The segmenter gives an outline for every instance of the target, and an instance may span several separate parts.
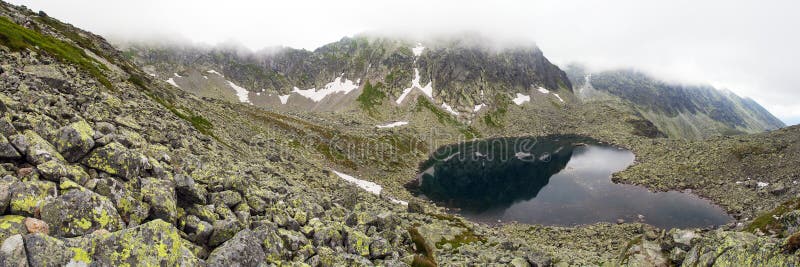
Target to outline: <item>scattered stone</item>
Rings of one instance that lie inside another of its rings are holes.
[[[207,262],[209,266],[257,266],[265,260],[266,256],[262,248],[261,243],[254,232],[248,229],[240,231],[231,239],[227,241],[210,253]]]
[[[41,214],[44,221],[53,226],[52,232],[54,236],[63,237],[73,237],[88,234],[98,229],[106,229],[112,232],[123,228],[123,222],[110,200],[105,197],[88,190],[85,189],[81,190],[71,190],[51,201],[43,206]]]
[[[39,217],[39,210],[41,206],[56,195],[56,187],[54,183],[47,181],[28,181],[26,182],[17,182],[11,185],[9,189],[11,197],[10,202],[10,213],[13,214],[31,217]]]
[[[204,205],[207,201],[206,197],[207,193],[206,189],[199,185],[195,183],[193,179],[189,176],[181,174],[176,174],[174,178],[176,186],[176,189],[178,200],[188,203],[194,203]]]
[[[29,217],[24,219],[24,223],[29,233],[41,233],[47,235],[49,234],[49,227],[47,223],[41,220]]]
[[[0,247],[0,266],[9,267],[28,267],[28,262],[27,255],[25,250],[24,241],[22,235],[16,234],[5,239]]]
[[[20,158],[23,156],[17,150],[6,138],[6,137],[1,134],[0,135],[0,159],[9,160],[15,160]]]
[[[177,216],[177,209],[175,188],[171,181],[154,178],[143,178],[141,181],[141,192],[143,201],[150,205],[150,214],[155,218],[159,218],[172,223],[176,222]]]
[[[94,134],[94,131],[86,121],[82,120],[63,127],[59,129],[53,144],[55,147],[68,162],[75,162],[79,160],[89,152],[94,147],[95,143],[93,138]]]
[[[27,229],[24,223],[25,217],[17,215],[5,215],[0,217],[0,242],[13,235],[20,234],[27,234]]]
[[[213,232],[209,238],[208,245],[212,247],[215,247],[223,243],[231,238],[238,232],[242,229],[236,220],[216,220],[213,224]]]
[[[35,132],[30,130],[26,130],[22,133],[11,137],[11,142],[17,149],[19,151],[25,154],[26,160],[32,164],[37,165],[52,160],[57,160],[64,161],[64,159],[53,146]]]

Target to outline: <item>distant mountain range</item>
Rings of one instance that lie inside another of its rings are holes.
[[[575,88],[576,95],[584,101],[617,100],[629,103],[643,116],[654,123],[662,131],[671,137],[690,138],[699,138],[722,134],[729,135],[761,132],[785,127],[785,124],[770,113],[752,99],[740,97],[730,91],[709,86],[671,84],[633,70],[620,70],[591,73],[576,65],[572,65],[566,69]]]
[[[707,86],[672,85],[632,70],[624,70],[589,73],[577,65],[571,65],[564,71],[550,62],[535,45],[495,48],[488,39],[472,35],[437,39],[420,42],[364,35],[343,39],[311,51],[288,48],[275,48],[255,52],[229,47],[196,47],[192,46],[125,44],[127,54],[137,61],[149,74],[183,89],[205,97],[218,98],[272,109],[302,111],[334,111],[360,109],[371,112],[401,107],[421,96],[427,98],[444,112],[464,121],[491,124],[501,118],[507,106],[512,103],[519,105],[540,105],[549,101],[561,105],[578,105],[586,101],[616,101],[631,106],[643,125],[652,125],[658,129],[647,128],[648,135],[695,139],[712,136],[762,132],[786,126],[753,100]]]

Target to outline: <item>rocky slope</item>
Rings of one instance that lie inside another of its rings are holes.
[[[653,139],[646,121],[629,107],[615,101],[580,104],[560,88],[565,102],[559,101],[553,93],[526,87],[528,100],[518,104],[510,100],[480,112],[480,119],[471,124],[441,108],[441,100],[457,103],[461,97],[431,99],[421,93],[396,109],[366,115],[360,107],[335,113],[300,113],[268,110],[219,99],[201,98],[148,75],[152,69],[141,69],[102,38],[38,13],[3,3],[0,7],[0,186],[0,261],[2,266],[125,265],[195,266],[256,265],[329,266],[462,266],[511,265],[516,266],[653,264],[797,265],[797,213],[792,188],[762,195],[762,188],[744,186],[736,192],[758,197],[741,214],[764,214],[755,219],[714,229],[663,230],[637,223],[558,227],[512,224],[493,226],[472,223],[412,196],[401,187],[415,175],[416,167],[432,148],[469,138],[508,135],[580,134],[633,149],[641,158],[627,176],[631,181],[659,188],[678,188],[674,181],[683,175],[665,168],[686,155],[662,151],[692,144],[677,140]],[[796,158],[792,145],[773,154],[774,144],[761,150],[743,149],[744,160],[760,150],[764,161],[783,159],[780,164],[763,163],[762,175],[787,174],[770,179],[790,181]],[[709,190],[719,190],[724,177],[711,172],[702,184]],[[740,204],[735,196],[710,194],[713,201]],[[407,125],[391,128],[375,127],[388,121],[408,119]],[[729,157],[729,151],[710,150],[709,157]],[[783,136],[792,141],[797,129],[788,129]],[[763,144],[759,136],[747,137],[755,145]],[[736,144],[739,140],[720,140],[725,144]],[[435,132],[438,138],[420,139]],[[699,167],[717,163],[700,161]],[[225,78],[238,72],[225,71]]]
[[[588,73],[582,66],[570,65],[567,71],[576,89],[577,95],[585,101],[601,99],[617,99],[631,104],[646,118],[654,123],[659,129],[670,137],[677,138],[695,139],[721,135],[732,135],[746,133],[757,133],[785,127],[785,124],[776,118],[752,99],[740,97],[729,91],[721,90],[708,86],[697,86],[673,84],[658,80],[642,73],[630,70],[607,71],[596,73]]]
[[[162,45],[124,44],[127,53],[153,75],[163,80],[170,80],[183,89],[208,97],[232,99],[238,89],[227,86],[230,82],[241,87],[239,100],[259,106],[303,111],[311,109],[323,111],[340,110],[357,105],[370,111],[375,104],[391,107],[414,101],[417,95],[425,95],[436,105],[451,113],[473,113],[480,104],[492,106],[506,97],[514,98],[516,93],[528,94],[541,88],[564,94],[571,92],[571,86],[566,74],[548,61],[539,49],[533,46],[521,46],[502,49],[494,48],[489,40],[475,35],[456,36],[417,43],[400,39],[365,35],[341,40],[310,51],[287,48],[276,48],[253,53],[243,49],[226,47],[208,48],[174,45]],[[370,88],[363,98],[357,99],[363,88]],[[224,76],[229,82],[218,83],[217,78]]]

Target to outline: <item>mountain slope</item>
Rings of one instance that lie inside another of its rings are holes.
[[[610,102],[576,105],[572,96],[562,93],[565,102],[560,102],[555,94],[528,87],[528,100],[517,104],[512,97],[493,118],[501,119],[498,127],[477,123],[470,126],[415,89],[401,109],[410,113],[408,124],[392,128],[376,128],[376,118],[350,113],[309,113],[270,111],[228,100],[198,97],[149,75],[102,38],[32,11],[0,2],[0,183],[0,266],[114,266],[131,265],[187,266],[284,265],[315,266],[442,266],[493,265],[550,266],[559,263],[575,265],[654,265],[646,259],[693,264],[699,259],[716,259],[722,265],[767,264],[784,266],[798,263],[798,257],[783,235],[759,236],[739,228],[664,230],[640,223],[602,224],[568,227],[509,224],[498,226],[475,224],[405,192],[401,185],[414,177],[416,164],[427,157],[426,147],[457,143],[466,126],[474,135],[535,135],[575,133],[633,149],[654,174],[634,172],[625,177],[659,188],[677,188],[671,182],[686,173],[661,172],[664,165],[683,159],[682,172],[709,168],[714,161],[694,161],[679,152],[663,153],[673,147],[694,145],[678,140],[654,139],[637,135],[631,120],[642,120],[628,106]],[[711,193],[726,189],[736,194],[709,194],[727,207],[747,203],[742,214],[767,211],[790,223],[793,212],[771,213],[772,204],[797,195],[793,187],[776,190],[745,186],[727,188],[718,185],[741,170],[712,167],[724,175],[709,175],[701,182]],[[788,183],[797,176],[792,164],[796,161],[796,127],[780,132],[785,139],[759,147],[762,135],[745,137],[753,145],[734,150],[743,158],[760,157],[758,175],[782,174],[768,181]],[[770,223],[769,231],[788,231],[794,226]],[[711,158],[728,157],[728,151],[708,150]],[[456,132],[420,141],[424,135]],[[722,144],[739,144],[739,140],[719,139]],[[773,166],[760,161],[781,161]]]
[[[697,139],[717,135],[726,135],[746,133],[755,133],[777,129],[786,126],[753,100],[748,98],[742,98],[728,91],[719,90],[709,86],[697,86],[670,84],[653,78],[642,73],[628,70],[608,71],[597,73],[586,73],[580,66],[571,66],[568,70],[571,79],[576,86],[577,94],[585,101],[608,99],[617,99],[630,103],[646,118],[651,121],[662,131],[671,137]]]
[[[206,48],[171,46],[128,45],[127,51],[146,69],[163,80],[172,79],[182,88],[209,97],[225,98],[211,91],[219,85],[198,83],[219,72],[231,81],[247,90],[246,101],[262,107],[295,106],[294,110],[339,110],[351,107],[364,85],[369,82],[382,94],[387,105],[400,106],[419,95],[425,95],[438,106],[447,105],[450,113],[470,113],[477,105],[497,102],[495,95],[500,94],[514,99],[516,93],[528,94],[539,88],[546,88],[556,93],[568,94],[572,90],[565,73],[549,62],[537,47],[524,46],[501,49],[492,48],[487,40],[477,36],[468,35],[428,41],[424,44],[382,37],[362,36],[347,38],[321,47],[313,51],[279,48],[254,53],[234,48]],[[182,78],[184,72],[192,82]],[[228,90],[229,96],[235,90]]]

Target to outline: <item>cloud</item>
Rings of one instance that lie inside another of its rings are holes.
[[[764,1],[685,0],[659,1],[626,0],[594,1],[555,0],[549,1],[484,1],[456,0],[424,1],[420,0],[388,1],[353,0],[331,1],[298,0],[281,2],[232,0],[226,1],[193,0],[157,1],[153,0],[125,1],[78,0],[68,1],[36,0],[10,0],[16,4],[23,4],[35,10],[43,10],[52,16],[109,37],[142,40],[187,40],[209,44],[238,42],[253,50],[280,45],[309,49],[362,32],[377,32],[414,37],[421,37],[468,30],[481,32],[494,38],[535,41],[552,61],[562,65],[572,62],[580,62],[594,69],[634,67],[671,81],[712,84],[725,87],[741,95],[753,98],[783,120],[789,121],[800,117],[800,91],[796,88],[800,81],[800,76],[795,73],[800,56],[800,35],[794,34],[800,18],[793,13],[800,8],[800,2],[788,0]]]

